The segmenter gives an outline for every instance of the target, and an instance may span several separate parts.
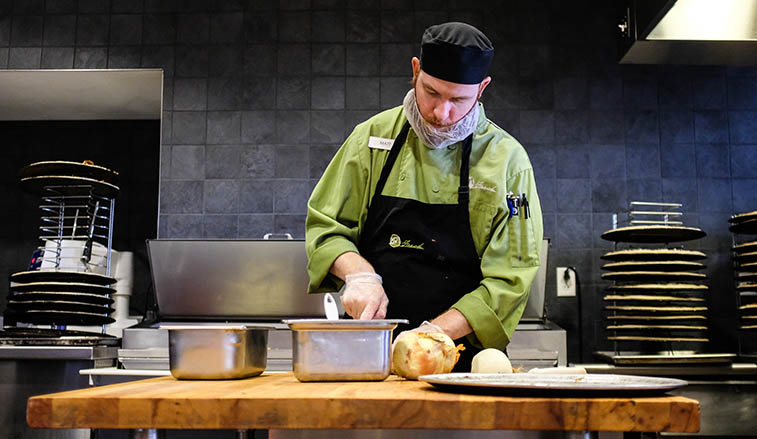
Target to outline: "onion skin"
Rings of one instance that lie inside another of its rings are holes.
[[[415,380],[422,375],[448,373],[452,370],[459,358],[459,351],[465,348],[460,344],[457,348],[450,337],[445,334],[437,332],[426,333],[422,332],[408,332],[400,335],[396,341],[393,351],[392,360],[393,371],[398,375],[408,379]]]

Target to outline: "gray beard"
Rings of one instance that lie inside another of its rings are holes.
[[[440,149],[463,140],[474,132],[479,118],[480,110],[477,101],[470,112],[459,121],[451,125],[441,128],[437,128],[429,124],[421,115],[417,104],[414,89],[411,89],[406,95],[403,101],[403,107],[408,121],[413,129],[424,145],[431,149]]]

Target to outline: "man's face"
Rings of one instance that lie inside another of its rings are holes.
[[[417,58],[413,58],[413,84],[415,91],[418,108],[425,121],[436,128],[440,128],[454,124],[468,114],[478,100],[483,90],[490,81],[489,76],[481,84],[458,84],[439,79],[427,74],[420,69],[420,64]]]

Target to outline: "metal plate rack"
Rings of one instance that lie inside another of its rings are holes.
[[[602,234],[602,238],[614,242],[614,249],[601,257],[604,261],[602,278],[613,282],[606,290],[603,300],[605,305],[608,336],[613,345],[613,352],[594,352],[597,357],[622,365],[630,357],[658,364],[665,361],[688,362],[713,361],[711,355],[700,354],[702,345],[709,341],[708,309],[706,297],[708,293],[707,275],[701,272],[705,267],[706,254],[701,251],[686,249],[680,244],[707,236],[700,228],[683,226],[681,203],[669,203],[634,201],[629,204],[627,224],[618,224],[618,214],[613,215],[612,228]],[[731,361],[731,356],[715,356],[715,361]],[[618,248],[621,243],[631,244],[628,248]]]
[[[115,200],[119,192],[117,172],[85,162],[47,162],[35,163],[24,167],[19,173],[21,189],[40,197],[41,220],[38,237],[41,244],[36,250],[28,270],[12,274],[8,304],[4,320],[5,330],[22,323],[37,325],[49,325],[54,329],[64,329],[68,325],[97,326],[113,322],[110,294],[116,279],[110,278]]]
[[[757,343],[753,340],[757,334],[757,210],[733,215],[729,219],[729,230],[732,234],[732,256],[736,302],[739,317],[738,328],[738,352],[740,357],[752,359],[757,358]]]

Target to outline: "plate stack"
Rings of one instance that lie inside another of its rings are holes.
[[[68,325],[95,326],[114,322],[111,295],[115,290],[109,286],[117,282],[110,275],[113,218],[115,199],[119,192],[118,173],[90,163],[49,161],[31,164],[20,170],[19,175],[22,189],[40,197],[41,223],[39,229],[41,246],[37,248],[28,271],[11,274],[11,282],[4,319],[5,331],[13,330],[18,322],[36,325],[50,325],[54,328],[64,328]]]
[[[757,211],[733,215],[729,220],[730,224],[729,229],[733,235],[733,250],[734,272],[737,294],[737,301],[739,313],[739,327],[742,332],[743,337],[739,337],[739,349],[742,354],[745,349],[743,341],[752,338],[748,336],[749,332],[757,330],[757,241],[754,240],[755,236],[751,236],[752,239],[744,239],[741,235],[757,235]],[[746,347],[746,351],[751,351],[755,348],[753,343],[753,347]]]
[[[683,226],[680,221],[669,221],[670,216],[680,216],[680,212],[660,211],[636,211],[640,205],[670,207],[681,207],[676,203],[643,203],[633,202],[630,217],[656,214],[665,217],[660,221],[647,220],[631,221],[629,226],[611,229],[602,234],[602,238],[616,243],[614,250],[602,255],[604,262],[602,278],[614,282],[607,289],[604,299],[608,313],[607,320],[608,339],[614,342],[618,353],[618,343],[626,343],[623,351],[662,352],[678,351],[682,343],[698,345],[708,341],[707,308],[705,295],[708,290],[706,274],[700,272],[706,267],[702,262],[707,257],[703,252],[670,245],[695,240],[707,236],[701,229]],[[618,243],[631,243],[630,248],[618,249]]]
[[[107,286],[116,282],[113,278],[92,273],[56,271],[29,271],[11,274],[10,278],[12,283],[8,300],[8,310],[13,312],[15,320],[33,324],[78,325],[103,325],[115,321],[109,315],[115,310],[109,307],[114,301],[109,297],[115,290]]]

